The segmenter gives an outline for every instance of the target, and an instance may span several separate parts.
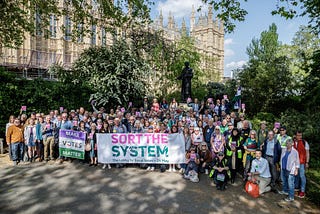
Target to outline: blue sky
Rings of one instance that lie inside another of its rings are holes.
[[[253,38],[259,38],[262,31],[267,30],[272,23],[274,23],[278,26],[279,41],[285,44],[290,44],[294,35],[298,30],[300,25],[306,25],[308,21],[306,17],[300,17],[288,20],[279,16],[272,16],[271,11],[276,8],[276,1],[270,0],[248,0],[248,2],[243,3],[242,7],[248,11],[245,22],[236,23],[236,28],[233,33],[225,35],[225,60],[224,64],[225,68],[224,76],[231,76],[231,70],[242,66],[248,59],[246,53],[246,49]],[[153,18],[159,15],[161,9],[166,23],[169,12],[173,15],[177,23],[180,24],[183,17],[189,24],[189,18],[191,13],[192,5],[196,8],[202,4],[200,0],[163,0],[159,1],[155,1],[155,5],[152,7],[151,16]],[[206,11],[202,10],[198,15],[201,13],[204,15]]]

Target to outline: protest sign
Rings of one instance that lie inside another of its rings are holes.
[[[98,156],[99,162],[104,163],[153,163],[158,164],[181,163],[185,163],[185,142],[183,134],[152,133],[114,133],[110,134],[97,134]]]
[[[61,156],[75,158],[80,159],[84,159],[86,133],[84,132],[69,130],[60,130],[59,133],[59,155]]]

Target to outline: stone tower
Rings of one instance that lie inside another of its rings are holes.
[[[220,82],[223,78],[224,70],[224,27],[223,22],[213,17],[213,10],[211,5],[208,9],[208,13],[205,15],[196,16],[196,11],[193,5],[190,17],[190,31],[188,32],[186,24],[185,19],[182,20],[181,27],[180,29],[176,26],[175,21],[171,12],[169,12],[168,22],[167,26],[163,26],[163,16],[161,11],[159,16],[154,23],[153,27],[158,30],[163,30],[164,34],[163,33],[164,37],[170,41],[176,41],[181,39],[182,34],[188,34],[195,39],[195,45],[198,51],[201,55],[201,68],[205,71],[206,75],[202,82],[216,81]]]

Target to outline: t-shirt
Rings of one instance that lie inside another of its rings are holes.
[[[286,151],[286,152],[282,160],[282,169],[285,170],[286,170],[287,165],[288,157],[291,151]]]

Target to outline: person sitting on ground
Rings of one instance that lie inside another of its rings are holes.
[[[212,157],[211,152],[210,152],[206,143],[207,142],[203,142],[200,144],[200,148],[198,154],[199,154],[200,162],[200,173],[203,173],[208,174],[209,167],[209,163],[213,162],[212,161]]]
[[[193,146],[189,149],[191,150],[186,154],[186,164],[187,164],[184,176],[184,178],[189,179],[189,172],[193,170],[193,171],[198,172],[198,167],[200,163],[199,155],[196,152],[196,148],[197,147]]]
[[[271,175],[268,162],[264,157],[263,159],[261,150],[257,149],[255,152],[255,155],[256,157],[252,162],[250,173],[248,173],[249,177],[248,180],[250,179],[254,181],[257,180],[259,185],[259,193],[260,195],[265,192],[269,192],[271,189],[271,187],[269,185],[271,181]]]
[[[210,177],[214,176],[213,177],[214,181],[216,185],[217,190],[222,190],[222,191],[226,189],[226,187],[228,179],[228,171],[229,169],[227,160],[225,157],[223,152],[219,152],[213,163],[213,168],[210,174]]]

